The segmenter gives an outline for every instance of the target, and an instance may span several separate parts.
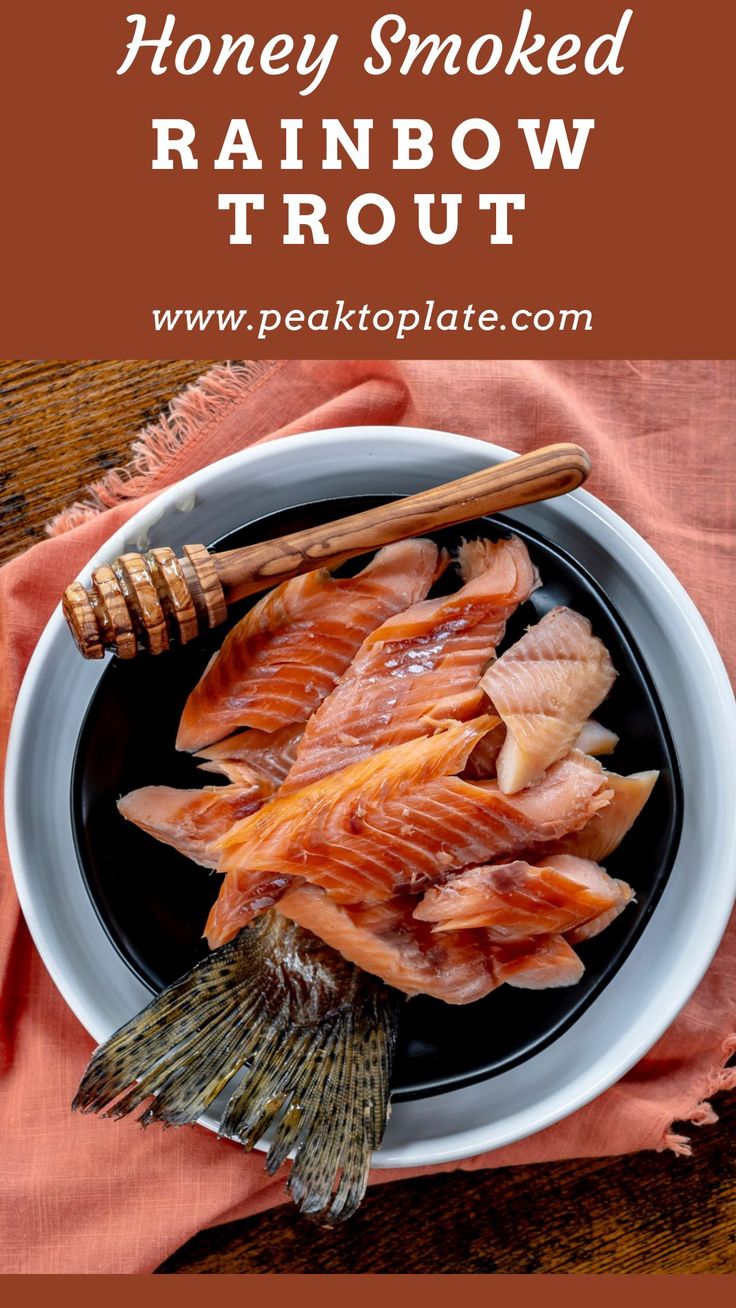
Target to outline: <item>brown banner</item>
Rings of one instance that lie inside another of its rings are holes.
[[[627,6],[614,0],[478,4],[476,0],[411,0],[391,5],[324,0],[310,7],[288,0],[256,7],[235,1],[72,0],[62,5],[13,5],[3,17],[5,176],[1,353],[9,355],[200,357],[204,354],[301,357],[395,356],[462,357],[729,356],[734,342],[728,291],[733,273],[730,120],[736,10],[730,0],[705,0],[693,7],[652,0]],[[559,120],[570,167],[562,167],[559,147],[543,167],[548,121]],[[166,139],[183,142],[168,168],[152,168],[159,136],[162,163]],[[453,233],[453,239],[433,245],[425,232]],[[137,45],[160,37],[167,46]]]

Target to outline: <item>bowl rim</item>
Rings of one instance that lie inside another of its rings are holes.
[[[575,1084],[506,1119],[500,1131],[493,1122],[392,1149],[383,1147],[375,1159],[375,1166],[424,1165],[461,1159],[530,1135],[572,1113],[620,1079],[659,1038],[696,989],[718,948],[736,897],[736,817],[734,813],[719,877],[709,902],[708,926],[691,945],[686,964],[670,977],[667,992],[657,1012],[645,1024],[632,1022],[630,1037],[604,1067],[576,1077]],[[165,511],[222,476],[256,460],[296,455],[338,442],[393,438],[417,447],[418,454],[432,444],[438,452],[477,453],[480,445],[490,464],[514,458],[516,452],[492,443],[439,430],[387,425],[366,425],[301,433],[250,446],[189,475],[150,500],[107,539],[78,576],[87,583],[91,569],[123,548],[134,532],[142,532]],[[51,978],[72,1011],[95,1038],[102,1038],[88,1018],[89,1003],[48,940],[35,898],[33,868],[26,863],[17,790],[20,758],[34,699],[49,648],[65,625],[59,604],[50,617],[29,662],[17,698],[8,740],[4,795],[7,846],[18,899],[33,941]],[[576,501],[638,556],[639,562],[665,592],[683,620],[709,674],[719,713],[721,734],[725,733],[736,757],[736,704],[724,664],[705,622],[680,582],[648,543],[617,514],[586,491],[579,490],[564,498]]]

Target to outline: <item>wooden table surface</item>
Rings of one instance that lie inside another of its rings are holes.
[[[416,1179],[373,1188],[355,1220],[332,1233],[313,1228],[288,1207],[199,1234],[161,1266],[164,1273],[284,1272],[375,1273],[442,1272],[581,1273],[726,1273],[736,1271],[736,1094],[716,1101],[722,1120],[717,1128],[682,1128],[695,1139],[692,1159],[653,1154]],[[21,362],[0,363],[0,558],[8,558],[43,536],[43,523],[110,467],[124,462],[129,440],[183,386],[213,361]]]

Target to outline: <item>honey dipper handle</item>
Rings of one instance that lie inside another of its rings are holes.
[[[289,578],[319,567],[333,568],[358,555],[403,539],[420,535],[514,507],[556,497],[579,487],[589,475],[590,461],[585,451],[575,444],[561,443],[550,445],[429,490],[320,526],[315,526],[281,538],[211,556],[227,603],[260,591]]]
[[[142,553],[127,553],[92,570],[90,589],[75,581],[63,592],[62,609],[77,646],[86,658],[102,658],[108,650],[127,660],[142,651],[156,655],[175,645],[183,645],[224,621],[229,603],[319,567],[332,567],[385,545],[507,509],[563,494],[580,486],[591,469],[587,453],[575,444],[557,444],[482,470],[464,478],[334,522],[233,551],[212,554],[202,545],[184,545],[184,558],[177,558],[173,550],[163,546]]]

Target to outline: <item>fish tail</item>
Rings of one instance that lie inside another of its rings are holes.
[[[301,1212],[331,1225],[353,1214],[365,1192],[372,1153],[381,1143],[389,1111],[390,1082],[401,996],[348,962],[308,932],[271,911],[191,969],[95,1051],[72,1104],[75,1109],[117,1119],[138,1111],[140,1122],[179,1125],[196,1122],[226,1088],[230,1092],[219,1117],[219,1133],[251,1149],[270,1131],[266,1168],[273,1174],[292,1153],[294,1160],[287,1186]]]

